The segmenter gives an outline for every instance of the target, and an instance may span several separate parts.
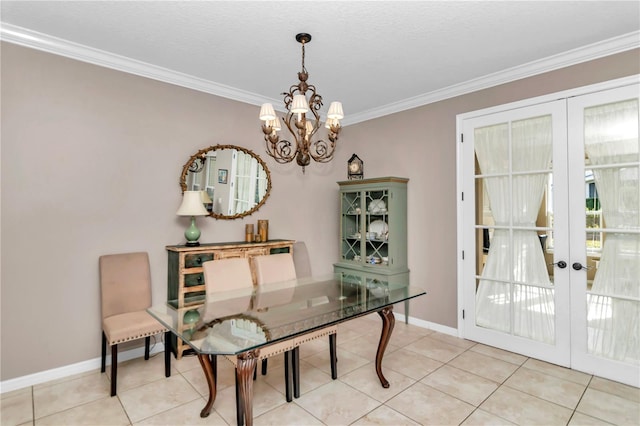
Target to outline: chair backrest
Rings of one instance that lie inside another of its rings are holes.
[[[203,267],[206,291],[208,295],[224,291],[237,290],[245,288],[253,288],[253,282],[249,260],[246,258],[225,258],[204,262]]]
[[[296,275],[298,278],[311,277],[312,275],[310,260],[306,244],[301,241],[293,243],[293,259],[295,267]]]
[[[115,315],[143,310],[151,306],[151,282],[148,252],[136,252],[134,253],[127,253],[104,255],[99,257],[99,269],[101,293],[101,307],[103,319]]]
[[[255,272],[257,285],[266,284],[296,279],[296,272],[292,254],[290,253],[279,253],[270,255],[256,256],[252,258]]]

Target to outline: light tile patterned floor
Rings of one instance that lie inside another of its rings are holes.
[[[254,387],[254,413],[256,425],[535,425],[640,425],[640,389],[628,386],[454,337],[397,322],[383,362],[383,370],[391,385],[387,390],[380,386],[373,363],[380,331],[380,319],[374,315],[340,325],[338,335],[338,380],[331,381],[327,340],[310,342],[301,348],[301,397],[290,403],[285,402],[282,357],[269,359],[269,375],[258,377]],[[2,426],[31,425],[235,425],[235,398],[233,366],[222,360],[218,363],[218,395],[210,416],[204,420],[198,416],[207,399],[207,386],[196,357],[185,357],[179,361],[173,360],[172,376],[165,379],[162,354],[146,362],[140,359],[119,364],[118,397],[109,397],[109,374],[91,372],[3,394],[0,405]]]

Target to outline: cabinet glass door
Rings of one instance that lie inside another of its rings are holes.
[[[365,262],[371,265],[388,265],[389,259],[388,247],[389,231],[388,220],[389,216],[389,191],[386,189],[379,190],[365,191],[364,195],[366,206],[366,229],[365,233],[366,249],[366,253]]]
[[[341,195],[341,259],[345,261],[360,262],[362,257],[361,254],[361,241],[364,236],[362,233],[362,218],[363,204],[360,190],[354,192],[343,192]]]

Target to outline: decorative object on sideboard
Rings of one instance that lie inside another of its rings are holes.
[[[341,129],[340,121],[344,116],[341,102],[331,102],[324,127],[328,128],[328,142],[318,139],[312,143],[312,139],[320,129],[320,118],[319,111],[323,105],[321,96],[317,94],[315,86],[307,83],[309,75],[305,67],[305,45],[311,41],[311,35],[306,33],[298,33],[295,38],[302,46],[302,70],[298,74],[299,82],[291,86],[288,92],[282,93],[287,113],[283,119],[284,123],[294,139],[293,143],[289,141],[280,139],[278,132],[282,129],[272,104],[268,103],[263,104],[260,111],[260,120],[264,121],[262,128],[268,154],[281,164],[288,163],[295,158],[298,165],[302,166],[303,174],[311,159],[321,163],[328,162],[332,160],[339,133]],[[307,119],[307,114],[309,110],[314,117]],[[311,93],[307,99],[307,92]]]
[[[347,170],[348,180],[363,180],[363,161],[354,153],[348,161],[348,166]]]
[[[268,228],[269,224],[268,220],[258,220],[258,233],[260,236],[260,242],[264,242],[268,241]]]
[[[263,160],[256,154],[250,150],[236,145],[215,145],[200,150],[190,157],[183,167],[179,183],[182,191],[203,190],[207,197],[215,202],[206,203],[203,195],[203,202],[211,217],[218,219],[236,219],[250,215],[259,209],[266,201],[270,194],[271,186],[271,178],[269,170]],[[240,189],[238,195],[232,192],[236,187]],[[252,176],[251,180],[246,178]]]
[[[183,200],[176,214],[179,216],[191,216],[191,221],[190,225],[185,232],[186,244],[188,246],[198,246],[199,244],[198,240],[201,234],[200,230],[196,227],[195,216],[206,216],[210,213],[205,209],[202,198],[201,191],[185,191],[183,195]]]
[[[254,224],[246,224],[245,227],[245,241],[248,242],[253,242],[254,240]]]

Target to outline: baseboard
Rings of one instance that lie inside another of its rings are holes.
[[[98,357],[93,359],[61,367],[7,380],[0,382],[0,394],[62,378],[99,369],[101,366],[101,358]],[[121,362],[145,356],[144,355],[144,346],[135,348],[118,353],[118,361]],[[164,352],[164,343],[158,341],[150,350],[150,354],[154,354]],[[107,365],[111,365],[111,357],[109,354],[106,359]]]
[[[456,337],[459,337],[458,329],[441,325],[409,316],[409,324],[428,329],[433,330],[438,332]],[[404,314],[393,312],[397,322],[405,322],[405,316]]]

